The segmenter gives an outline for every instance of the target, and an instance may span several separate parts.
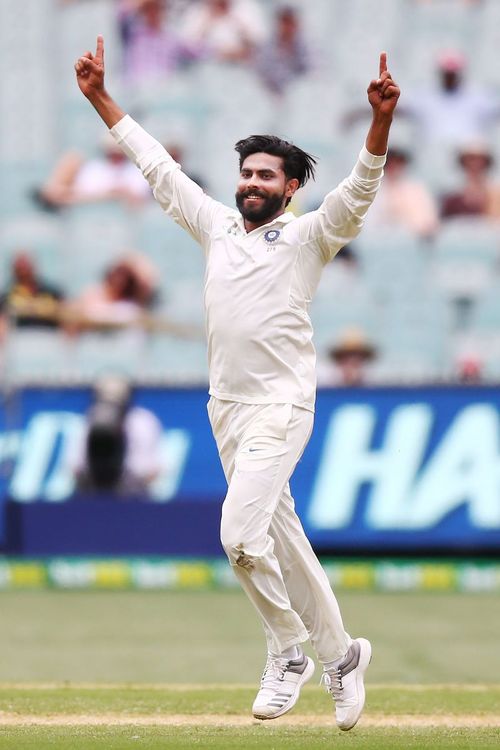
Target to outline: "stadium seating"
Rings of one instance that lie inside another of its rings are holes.
[[[72,65],[76,56],[93,44],[97,32],[106,36],[108,85],[118,99],[163,142],[177,142],[185,151],[188,166],[205,178],[209,192],[222,201],[233,203],[236,157],[232,150],[235,140],[251,132],[273,130],[294,140],[320,158],[317,180],[298,197],[296,210],[309,210],[350,168],[364,140],[369,114],[347,130],[341,126],[342,113],[365,104],[366,83],[376,74],[379,50],[388,49],[392,68],[405,91],[433,83],[435,55],[444,48],[466,49],[473,80],[499,88],[497,54],[500,32],[500,3],[494,0],[478,3],[381,0],[374,5],[363,0],[320,0],[299,6],[313,51],[314,69],[292,85],[279,103],[264,91],[252,70],[206,62],[188,67],[161,84],[127,87],[121,77],[121,55],[115,3],[105,0],[82,0],[60,4],[52,0],[4,0],[0,5],[0,41],[5,58],[15,62],[0,91],[2,117],[0,147],[0,281],[5,288],[13,252],[22,248],[32,252],[44,277],[74,296],[99,279],[107,265],[130,250],[143,252],[157,270],[159,285],[158,318],[169,324],[137,341],[117,334],[117,345],[109,346],[109,335],[87,334],[73,343],[52,332],[12,332],[5,347],[6,371],[19,380],[65,378],[72,381],[89,379],[109,362],[139,379],[205,383],[207,376],[204,338],[173,336],[170,323],[202,331],[203,256],[191,238],[172,223],[153,202],[141,211],[106,205],[81,207],[53,214],[42,211],[30,197],[64,148],[77,148],[89,156],[97,151],[103,130],[100,120],[75,87]],[[498,228],[475,221],[453,221],[443,225],[433,243],[422,243],[401,231],[363,232],[356,244],[358,267],[353,270],[337,259],[326,270],[311,310],[320,355],[346,325],[360,325],[380,347],[380,371],[392,379],[452,377],[456,351],[473,336],[487,356],[488,374],[500,374],[500,358],[495,341],[500,328]],[[410,122],[400,119],[394,123],[393,143],[417,149],[415,169],[436,193],[457,182],[456,164],[445,148],[418,150],[418,136]],[[261,2],[264,12],[271,16],[275,3]],[[173,3],[173,18],[185,6],[178,0]],[[493,150],[500,155],[499,138]],[[22,58],[15,52],[22,45]]]
[[[21,383],[26,382],[41,384],[59,382],[57,383],[71,382],[72,378],[71,363],[74,362],[71,342],[67,340],[57,331],[49,330],[29,329],[13,329],[3,344],[2,373],[2,382],[9,386],[17,386]],[[81,377],[78,372],[77,379]]]
[[[19,251],[27,252],[32,256],[37,268],[45,279],[57,285],[66,286],[67,278],[64,272],[62,246],[63,229],[59,221],[55,217],[31,212],[3,220],[0,230],[0,276],[4,281],[9,278],[11,261],[14,255]]]
[[[500,243],[497,227],[488,222],[468,218],[467,220],[457,219],[450,221],[442,228],[433,249],[433,275],[436,282],[442,289],[444,293],[452,297],[462,296],[476,298],[490,285],[497,271],[500,257]]]

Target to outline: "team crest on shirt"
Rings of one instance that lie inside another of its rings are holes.
[[[264,240],[270,245],[275,244],[278,240],[281,234],[280,230],[279,230],[273,229],[275,230],[268,230],[264,235]]]

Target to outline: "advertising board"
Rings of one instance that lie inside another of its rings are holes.
[[[318,395],[314,433],[293,477],[292,488],[298,513],[313,544],[318,550],[382,552],[393,549],[481,552],[500,550],[500,391],[492,387],[434,387],[321,390]],[[0,415],[0,507],[7,497],[27,505],[42,500],[52,503],[67,503],[75,492],[68,454],[75,431],[81,429],[90,398],[89,389],[49,389],[33,388],[21,391],[4,400]],[[154,411],[163,424],[164,470],[153,486],[151,503],[221,503],[225,493],[225,482],[211,433],[206,411],[206,391],[144,388],[137,391],[136,402]],[[0,540],[5,531],[0,526]]]

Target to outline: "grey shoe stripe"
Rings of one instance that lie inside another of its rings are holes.
[[[343,677],[347,675],[357,667],[359,663],[360,653],[360,644],[354,640],[348,651],[345,660],[339,665],[338,669]]]
[[[273,697],[271,701],[269,701],[268,705],[272,706],[277,705],[281,706],[289,700],[292,696],[292,694],[278,694],[274,696]]]
[[[297,660],[290,661],[287,667],[287,671],[298,674],[302,674],[305,670],[308,664],[308,660],[305,654],[302,654],[301,658]]]

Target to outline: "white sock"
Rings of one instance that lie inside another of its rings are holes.
[[[344,656],[338,658],[332,661],[323,663],[323,667],[325,671],[327,671],[331,669],[337,669],[338,667],[342,662],[345,658],[345,654]]]
[[[282,658],[285,658],[289,660],[294,660],[299,658],[302,654],[302,648],[298,645],[294,645],[285,650],[279,654],[271,654],[271,656]]]
[[[344,655],[333,660],[328,662],[323,663],[324,670],[337,669],[339,665],[343,662],[347,655],[349,649],[353,643],[352,639],[349,639],[349,644],[348,649]]]

